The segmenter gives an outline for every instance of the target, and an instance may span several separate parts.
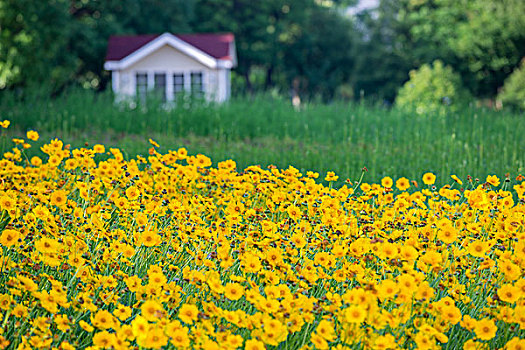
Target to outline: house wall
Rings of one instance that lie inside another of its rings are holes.
[[[226,69],[211,69],[190,57],[171,47],[166,45],[124,70],[112,72],[113,84],[112,82],[113,89],[117,94],[131,96],[136,96],[136,73],[146,73],[148,76],[148,89],[152,89],[154,85],[154,73],[166,73],[167,100],[173,100],[173,74],[184,74],[184,87],[186,91],[190,91],[191,85],[191,72],[202,72],[203,76],[203,87],[206,97],[210,100],[223,101],[228,98],[228,90],[227,83],[224,78]]]

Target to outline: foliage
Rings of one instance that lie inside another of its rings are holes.
[[[385,177],[373,184],[362,182],[362,177],[341,186],[332,186],[338,175],[330,171],[325,176],[313,171],[303,174],[291,166],[286,169],[263,169],[257,165],[238,171],[236,162],[230,159],[213,166],[211,159],[202,154],[190,155],[185,148],[159,153],[159,144],[150,138],[148,156],[126,160],[121,150],[100,144],[73,150],[57,138],[42,146],[42,155],[27,159],[24,154],[40,136],[34,129],[16,140],[0,161],[4,181],[0,182],[0,306],[2,318],[1,346],[20,349],[45,348],[78,349],[108,348],[121,349],[149,348],[250,349],[300,349],[437,348],[443,345],[454,348],[516,349],[525,346],[525,282],[523,271],[525,264],[525,183],[521,177],[516,183],[490,175],[480,183],[471,179],[449,178],[451,185],[436,189],[434,173],[424,173],[418,188],[406,178]],[[330,185],[320,184],[318,178],[324,178]]]
[[[236,33],[236,45],[240,62],[236,72],[245,78],[245,86],[248,91],[267,89],[275,86],[286,92],[291,88],[293,80],[300,81],[300,92],[306,97],[322,96],[326,99],[332,98],[338,86],[348,81],[353,65],[351,50],[357,38],[352,37],[352,22],[340,15],[339,11],[323,7],[310,0],[266,1],[257,2],[245,0],[228,1],[212,0],[199,0],[196,4],[195,11],[196,15],[192,24],[198,31],[230,31]],[[253,72],[264,71],[262,82],[254,79]]]
[[[460,74],[464,85],[477,97],[493,97],[525,54],[525,3],[520,0],[380,0],[378,8],[351,15],[345,10],[358,1],[278,0],[259,1],[237,0],[121,0],[98,1],[94,0],[0,0],[0,89],[24,89],[45,85],[55,95],[69,85],[78,85],[99,90],[105,90],[110,77],[102,68],[108,38],[112,34],[146,34],[166,32],[211,32],[232,31],[236,36],[239,65],[236,70],[233,91],[254,93],[262,90],[299,93],[303,98],[332,100],[339,86],[352,86],[355,100],[364,96],[389,103],[393,102],[399,88],[406,80],[410,70],[440,59]]]
[[[518,0],[493,1],[489,0],[424,0],[420,1],[407,1],[406,10],[402,12],[400,20],[410,26],[410,34],[418,45],[416,57],[427,63],[438,58],[451,65],[456,71],[460,72],[465,85],[478,96],[494,96],[508,74],[519,64],[519,60],[525,55],[525,2]]]
[[[362,39],[357,44],[353,53],[356,62],[351,81],[355,84],[356,96],[362,95],[381,101],[385,101],[389,104],[394,101],[400,86],[406,81],[410,70],[426,62],[419,62],[413,57],[418,48],[426,47],[419,43],[413,44],[407,36],[409,29],[404,22],[399,20],[405,5],[403,1],[393,0],[381,0],[377,9],[372,11],[366,11],[358,15],[356,19],[356,29]]]
[[[400,90],[396,100],[396,105],[400,107],[411,108],[419,114],[427,114],[456,108],[458,104],[465,103],[467,94],[462,87],[460,77],[448,66],[444,66],[440,60],[435,60],[432,65],[424,64],[417,70],[410,71],[410,80],[404,84]]]
[[[151,0],[143,1],[128,0],[92,1],[59,0],[54,1],[10,0],[0,0],[0,22],[2,26],[0,37],[0,88],[11,87],[29,87],[33,88],[45,85],[54,93],[73,83],[92,88],[103,89],[109,77],[103,70],[103,65],[108,39],[111,34],[126,33],[148,33],[160,31],[183,31],[188,30],[187,14],[191,14],[191,9],[183,0],[172,0],[160,2]]]
[[[504,106],[508,106],[525,111],[525,59],[523,59],[520,67],[515,70],[506,80],[502,90],[498,96],[498,100],[502,102]]]

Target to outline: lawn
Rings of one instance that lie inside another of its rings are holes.
[[[241,168],[256,164],[266,167],[271,164],[283,169],[292,165],[301,171],[314,170],[321,173],[334,170],[342,181],[347,178],[354,180],[360,176],[362,168],[366,167],[365,181],[376,182],[386,175],[419,180],[423,173],[430,171],[437,175],[437,184],[449,184],[452,173],[464,179],[469,175],[482,179],[491,174],[516,176],[525,172],[525,147],[523,114],[472,107],[466,107],[440,114],[420,115],[411,112],[362,104],[335,102],[331,104],[308,103],[296,111],[285,98],[262,96],[234,99],[226,104],[217,106],[188,101],[179,103],[177,108],[168,111],[150,102],[149,108],[119,106],[114,104],[111,94],[98,94],[82,91],[74,91],[54,99],[32,95],[19,100],[12,94],[4,93],[0,100],[0,116],[13,122],[9,136],[20,136],[30,129],[39,130],[42,142],[56,136],[72,146],[101,143],[107,146],[119,146],[128,157],[147,153],[150,137],[159,143],[162,150],[186,147],[191,154],[203,153],[211,157],[214,163],[233,158]],[[37,147],[28,151],[28,155],[37,154]]]

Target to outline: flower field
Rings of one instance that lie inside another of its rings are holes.
[[[525,178],[488,176],[485,181],[452,176],[445,187],[435,188],[436,176],[428,172],[418,179],[384,177],[380,184],[367,184],[359,179],[333,189],[337,174],[302,173],[292,167],[285,170],[252,166],[240,171],[232,159],[213,166],[211,159],[203,155],[189,155],[184,148],[160,154],[154,140],[148,156],[125,160],[120,150],[99,145],[74,150],[56,139],[41,148],[45,156],[26,158],[24,150],[40,137],[37,132],[30,132],[0,159],[0,243],[1,247],[0,304],[0,348],[17,349],[146,349],[417,349],[525,349]],[[329,185],[319,183],[323,177]]]

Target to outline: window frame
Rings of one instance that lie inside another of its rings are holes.
[[[149,87],[149,83],[148,72],[142,71],[136,71],[135,74],[135,92],[137,97],[143,101],[145,101],[146,98],[148,93]]]
[[[153,75],[153,82],[154,80],[153,90],[156,96],[160,95],[161,97],[161,101],[166,103],[167,99],[167,72],[162,72],[158,71],[160,72],[154,72]],[[163,85],[159,85],[158,86],[158,82],[157,78],[159,77],[163,77],[164,79]],[[163,86],[163,89],[158,88],[161,86]]]
[[[172,98],[176,100],[178,97],[186,92],[185,77],[185,76],[184,72],[172,72],[173,86],[173,94]],[[180,81],[177,81],[177,78],[180,78]]]
[[[191,71],[190,74],[190,92],[193,96],[202,97],[203,97],[205,92],[204,81],[204,72],[202,71]],[[198,84],[195,83],[194,78],[195,77],[200,77],[199,82]],[[197,90],[196,87],[200,87]]]

